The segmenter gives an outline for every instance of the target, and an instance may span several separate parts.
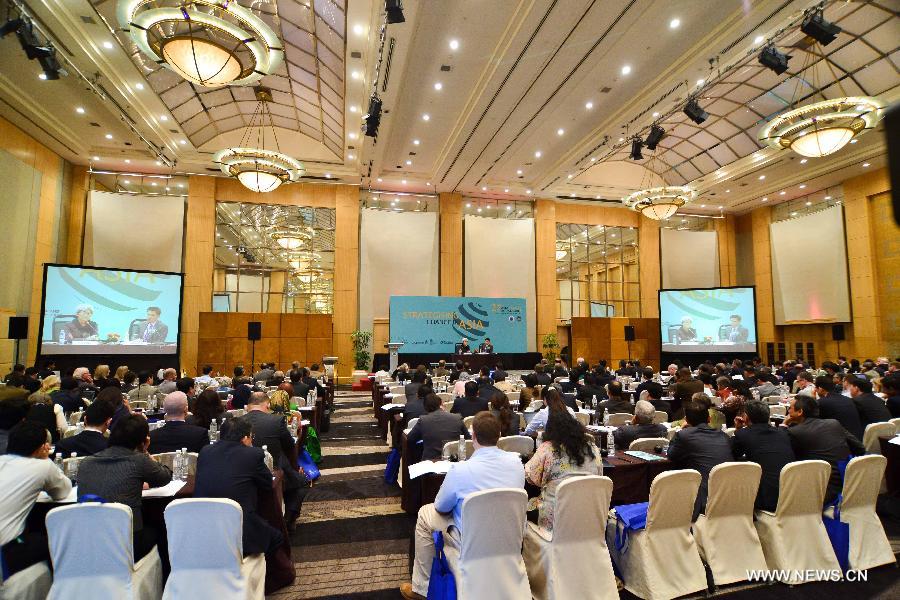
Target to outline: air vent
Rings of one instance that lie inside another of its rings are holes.
[[[179,131],[174,129],[170,129],[170,133],[177,134],[179,133]]]
[[[100,124],[95,122],[90,122],[90,125],[94,127],[100,127]]]
[[[339,178],[333,176],[329,178],[322,176],[304,176],[300,179],[307,180],[311,180],[332,181],[339,181]]]
[[[212,172],[220,172],[220,169],[216,168],[213,168],[207,167],[206,170]]]
[[[351,54],[351,58],[360,59],[362,56],[361,52],[357,51],[352,51]]]
[[[89,24],[96,24],[96,21],[90,16],[80,16],[81,19],[84,23]]]
[[[593,197],[587,197],[567,195],[557,195],[556,198],[562,200],[573,200],[588,201],[595,204],[600,203],[609,204],[619,206],[623,205],[622,204],[621,200],[605,199],[597,199]]]
[[[124,145],[128,146],[132,146],[132,144],[133,143],[125,141],[127,142],[124,142]]]
[[[348,150],[355,150],[355,146],[351,145],[349,145],[348,148]]]
[[[611,88],[607,86],[604,87],[600,89],[600,93],[601,93],[605,94],[610,92],[611,90]]]
[[[410,152],[409,153],[410,156],[415,156],[416,154],[416,152],[412,151]]]

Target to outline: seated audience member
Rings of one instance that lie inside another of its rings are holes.
[[[708,480],[710,471],[717,465],[732,460],[732,450],[729,438],[723,431],[709,427],[709,407],[695,399],[706,394],[696,393],[693,399],[684,408],[686,427],[675,434],[670,443],[668,451],[668,459],[679,469],[694,469],[700,472],[702,478],[695,504],[692,521],[696,519],[705,509],[708,491]]]
[[[730,396],[734,393],[733,386],[731,378],[725,376],[721,376],[716,379],[716,395],[717,399],[714,399],[714,403],[719,406]]]
[[[292,397],[297,397],[305,399],[308,397],[309,387],[303,382],[304,372],[304,368],[292,369],[289,374],[290,384],[293,390]]]
[[[38,369],[35,367],[29,367],[25,369],[23,378],[20,382],[20,387],[22,387],[29,393],[34,393],[41,389],[41,381],[37,379]]]
[[[165,414],[165,425],[150,432],[150,438],[149,453],[154,454],[173,452],[185,448],[190,452],[199,452],[209,441],[207,430],[201,427],[190,425],[185,422],[188,410],[188,398],[183,392],[177,391],[167,395],[162,403]]]
[[[520,423],[518,414],[513,411],[508,398],[505,393],[498,391],[493,394],[490,399],[490,411],[493,416],[498,419],[501,427],[501,437],[518,435],[520,430],[519,427]]]
[[[99,402],[105,402],[111,406],[113,411],[112,421],[109,427],[110,431],[125,416],[132,414],[130,405],[126,403],[122,393],[117,388],[109,387],[100,391],[94,401],[94,403]]]
[[[413,373],[411,381],[404,386],[404,392],[407,403],[413,401],[417,398],[417,391],[425,382],[427,375],[424,367],[420,367]]]
[[[649,386],[645,389],[646,395],[646,399],[654,408],[654,410],[664,412],[667,414],[667,421],[671,421],[672,413],[671,403],[667,400],[663,400],[664,390],[660,384],[656,386]]]
[[[293,385],[290,381],[289,377],[283,380],[279,385],[278,383],[277,389],[287,392],[289,398],[293,398],[296,395],[294,389]]]
[[[257,447],[267,446],[268,452],[273,456],[273,465],[283,471],[283,493],[285,509],[285,519],[288,530],[292,532],[295,528],[296,520],[300,509],[301,491],[306,483],[295,467],[297,463],[296,446],[283,417],[271,414],[267,395],[263,392],[253,392],[247,402],[247,413],[244,417],[251,423],[254,434],[253,444]]]
[[[284,542],[283,534],[258,514],[258,498],[260,492],[271,493],[273,485],[272,474],[266,466],[262,449],[253,446],[253,430],[250,421],[242,417],[228,420],[224,425],[218,442],[204,447],[199,454],[193,496],[197,498],[228,498],[240,504],[243,512],[243,556],[264,553],[271,553]]]
[[[51,397],[54,403],[60,405],[67,416],[73,412],[78,411],[83,409],[85,405],[81,395],[81,389],[76,379],[72,377],[65,377],[61,379],[60,388],[52,393]]]
[[[500,372],[495,370],[492,376],[494,388],[503,393],[507,393],[515,391],[515,386],[507,380],[505,373]]]
[[[81,457],[93,455],[107,448],[108,444],[105,434],[109,429],[114,411],[113,406],[107,401],[96,401],[85,409],[84,421],[86,426],[83,431],[73,436],[61,439],[56,445],[55,452],[67,459],[73,453]]]
[[[885,376],[881,381],[883,393],[887,396],[886,401],[886,405],[892,417],[896,418],[900,417],[900,373],[894,371]]]
[[[524,434],[529,436],[536,437],[538,431],[545,428],[550,412],[555,411],[567,412],[574,417],[574,411],[563,403],[561,395],[558,390],[552,387],[548,387],[541,390],[541,398],[543,402],[543,407],[538,410],[527,426]]]
[[[137,387],[137,374],[134,372],[129,370],[123,375],[122,382],[121,386],[123,393],[128,393]]]
[[[233,372],[232,385],[236,387],[240,384],[252,385],[253,381],[250,377],[246,376],[244,367],[239,365],[234,367]]]
[[[134,557],[136,561],[146,555],[157,542],[157,531],[144,526],[142,515],[142,490],[145,483],[151,487],[159,487],[168,484],[172,478],[172,473],[167,467],[153,460],[147,452],[150,443],[149,428],[146,418],[139,415],[128,415],[119,421],[111,431],[108,448],[83,459],[79,465],[77,482],[79,495],[96,495],[108,502],[116,502],[128,505],[132,511]]]
[[[290,397],[286,391],[278,389],[272,392],[269,396],[269,406],[272,413],[281,416],[290,414],[291,406]]]
[[[448,379],[448,383],[452,384],[456,382],[464,371],[464,364],[462,360],[457,360],[451,370]]]
[[[274,363],[262,363],[260,366],[260,370],[253,375],[253,381],[259,383],[264,383],[271,378],[275,371],[274,367]]]
[[[305,383],[309,390],[316,390],[316,397],[323,397],[326,393],[326,389],[322,386],[314,372],[309,369],[304,368],[302,381]],[[316,365],[312,366],[316,368]]]
[[[494,382],[490,375],[490,370],[486,365],[480,369],[479,375],[476,381],[478,385],[478,396],[488,402],[492,394],[500,390],[494,386]]]
[[[459,398],[465,396],[465,390],[466,384],[470,379],[469,374],[464,371],[462,371],[450,390],[450,392],[454,398]]]
[[[698,373],[697,379],[703,384],[703,392],[711,398],[716,398],[716,393],[713,387],[712,382],[712,378],[710,374],[704,371]]]
[[[399,367],[392,373],[392,379],[399,383],[402,383],[411,377],[409,373],[409,364],[403,363],[397,366]]]
[[[441,409],[442,403],[438,396],[431,394],[424,399],[423,403],[426,413],[422,415],[407,436],[408,443],[415,444],[421,440],[423,444],[422,460],[429,460],[441,457],[444,444],[449,441],[458,440],[460,435],[468,438],[469,434],[460,415],[449,413]]]
[[[761,400],[765,399],[769,397],[773,397],[773,400],[778,397],[780,393],[776,386],[772,382],[767,379],[766,375],[759,371],[755,376],[755,388],[757,391]]]
[[[795,383],[796,394],[800,394],[815,398],[816,398],[816,394],[813,374],[809,371],[801,371],[797,376]]]
[[[50,450],[46,431],[39,423],[23,421],[10,429],[6,454],[0,456],[0,549],[3,565],[3,580],[31,566],[50,559],[47,535],[43,529],[36,531],[26,531],[26,520],[41,491],[48,493],[54,500],[63,500],[71,491],[71,482],[49,458]]]
[[[7,447],[9,432],[16,425],[24,420],[29,407],[25,390],[7,387],[4,388],[0,387],[0,455],[5,454]]]
[[[458,414],[464,418],[469,416],[473,416],[479,412],[488,410],[488,400],[479,396],[479,387],[477,381],[470,381],[465,382],[464,391],[465,395],[455,399],[450,412],[454,414]]]
[[[860,417],[860,421],[863,429],[868,425],[872,423],[889,421],[891,417],[890,412],[882,399],[872,393],[873,389],[872,383],[869,379],[858,376],[850,378],[849,388],[852,400],[855,405]]]
[[[4,376],[3,382],[8,386],[13,387],[21,387],[21,383],[24,378],[26,368],[24,364],[15,364],[12,369],[11,372]]]
[[[620,426],[613,432],[616,448],[627,450],[633,440],[644,438],[665,438],[667,433],[666,425],[652,423],[656,410],[650,402],[641,400],[636,403],[634,409],[634,415],[630,424]]]
[[[241,384],[235,385],[232,395],[231,404],[231,409],[237,410],[246,408],[248,400],[253,390],[249,384]]]
[[[202,370],[202,375],[195,379],[195,384],[206,387],[211,385],[215,383],[214,379],[211,375],[213,368],[211,365],[205,365]]]
[[[583,378],[583,385],[577,386],[576,399],[581,400],[584,406],[593,407],[606,398],[606,393],[604,389],[598,385],[597,379],[595,375],[591,373],[586,373]]]
[[[746,408],[746,398],[753,398],[749,394],[737,393],[731,393],[724,401],[718,409],[713,408],[723,416],[723,423],[727,428],[736,427],[737,422],[747,423]],[[711,413],[711,424],[713,421],[713,413]],[[715,422],[719,422],[717,418]]]
[[[128,392],[128,397],[129,401],[145,401],[159,392],[157,387],[153,386],[153,374],[149,371],[145,370],[138,373],[137,382],[139,385]],[[175,391],[174,386],[172,391]]]
[[[42,380],[48,376],[54,374],[57,368],[54,359],[49,359],[44,362],[44,367],[39,371],[38,376]]]
[[[100,364],[95,367],[92,378],[94,384],[98,389],[102,389],[110,378],[110,367],[106,364]]]
[[[567,407],[573,411],[577,412],[579,409],[578,404],[576,400],[576,396],[575,392],[563,393],[561,391],[561,397],[564,403]],[[552,385],[554,388],[559,389],[559,384],[557,383]]]
[[[871,381],[877,379],[881,377],[881,373],[875,368],[875,364],[872,360],[867,360],[863,362],[861,370],[862,375],[863,375]]]
[[[724,414],[712,405],[712,401],[709,396],[702,392],[697,392],[691,399],[691,401],[698,402],[705,406],[708,410],[709,416],[708,422],[710,426],[715,429],[720,429],[725,422]],[[673,422],[673,426],[678,427],[683,427],[688,426],[685,418],[680,420]]]
[[[504,368],[504,365],[502,361],[498,361],[495,365],[492,377],[495,382],[501,381],[507,378],[508,375]]]
[[[595,409],[602,414],[604,408],[609,414],[622,413],[634,414],[634,407],[626,397],[621,384],[617,380],[609,383],[606,387],[608,399],[599,403]]]
[[[849,432],[859,440],[863,440],[864,429],[861,422],[859,413],[853,400],[836,391],[831,376],[818,376],[815,381],[820,419],[835,419]]]
[[[654,384],[653,380],[654,374],[652,367],[646,366],[641,370],[640,374],[641,380],[638,386],[635,391],[636,395],[639,397],[641,393],[650,384]]]
[[[478,414],[472,424],[472,438],[475,450],[470,459],[456,464],[445,477],[433,504],[425,505],[419,510],[414,534],[415,544],[414,566],[411,583],[402,584],[400,590],[403,598],[420,600],[426,598],[432,562],[435,552],[432,533],[441,530],[446,545],[460,549],[462,537],[467,534],[462,528],[461,514],[463,502],[468,495],[478,491],[500,488],[524,488],[525,476],[523,465],[516,454],[503,451],[495,447],[500,435],[500,423],[491,415],[485,412]]]
[[[192,414],[187,417],[186,423],[208,430],[214,419],[220,426],[224,420],[224,408],[216,390],[212,388],[207,388],[196,397]]]
[[[692,378],[691,370],[687,367],[682,367],[677,370],[676,379],[674,385],[671,385],[672,397],[672,418],[679,418],[683,413],[682,406],[691,400],[694,394],[704,391],[704,384],[698,380]]]
[[[168,394],[177,391],[177,371],[173,368],[168,368],[163,371],[162,380],[156,390],[161,394]]]
[[[760,465],[762,472],[755,503],[755,509],[775,512],[778,498],[781,468],[795,460],[790,438],[785,428],[775,427],[769,424],[770,410],[768,404],[761,401],[753,400],[747,403],[746,414],[750,424],[744,427],[742,419],[738,421],[732,445],[735,459],[752,461]]]
[[[264,382],[266,387],[277,387],[285,381],[285,377],[284,372],[279,370],[275,370],[270,378]]]
[[[565,367],[561,359],[557,357],[554,362],[554,367],[552,372],[551,377],[555,380],[559,378],[567,378],[569,375],[569,371]]]
[[[185,394],[189,401],[189,405],[191,403],[196,393],[195,390],[195,382],[193,378],[187,377],[183,377],[176,380],[176,390]]]
[[[575,419],[564,412],[554,411],[549,415],[542,442],[525,466],[526,479],[533,485],[540,487],[542,493],[537,497],[530,499],[528,509],[528,518],[549,533],[553,531],[557,487],[568,477],[587,475],[602,475],[602,459],[599,450],[587,436],[585,428]]]
[[[97,389],[94,384],[90,369],[84,367],[79,367],[73,370],[72,376],[77,382],[79,386],[82,390],[96,391]]]
[[[852,455],[865,455],[865,448],[859,440],[849,432],[837,420],[819,418],[819,406],[817,400],[804,396],[797,396],[792,401],[785,421],[794,451],[797,460],[823,460],[829,463],[832,468],[825,499],[826,505],[833,501],[842,488],[842,478],[837,465]]]
[[[402,420],[404,429],[408,427],[408,424],[411,419],[420,417],[425,414],[424,399],[429,395],[434,394],[433,387],[426,385],[422,385],[417,388],[416,397],[413,401],[407,401],[402,414],[395,414],[395,420]]]
[[[57,443],[68,428],[68,423],[62,407],[52,401],[51,395],[42,391],[38,391],[28,396],[29,409],[25,419],[38,422],[44,426],[51,434],[53,443]]]
[[[544,368],[543,364],[539,363],[534,366],[534,376],[535,380],[538,385],[546,386],[552,384],[552,378],[549,373],[544,372]]]

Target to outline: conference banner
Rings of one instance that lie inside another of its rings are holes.
[[[443,296],[391,296],[390,301],[390,342],[404,342],[400,353],[430,353],[453,354],[457,343],[463,338],[467,339],[473,351],[487,338],[491,340],[495,353],[519,353],[527,351],[526,300],[522,298],[453,297]]]

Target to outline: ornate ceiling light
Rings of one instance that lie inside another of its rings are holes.
[[[876,97],[842,97],[806,105],[779,115],[760,131],[759,140],[770,146],[790,149],[803,156],[816,158],[826,156],[838,151],[856,137],[875,127],[882,116],[883,106]]]
[[[213,159],[225,174],[237,178],[244,186],[253,191],[262,193],[273,191],[286,181],[297,181],[305,172],[303,165],[298,161],[280,152],[271,114],[268,110],[267,103],[272,100],[271,93],[267,88],[257,87],[255,91],[259,103],[241,140],[240,146],[221,150],[214,155]],[[265,129],[271,128],[276,150],[265,149]],[[257,147],[248,147],[256,127]]]
[[[284,49],[276,33],[259,17],[247,8],[232,0],[120,0],[117,7],[117,16],[123,31],[129,34],[143,54],[155,62],[169,68],[184,78],[198,85],[209,87],[228,85],[250,85],[276,70],[284,61]]]
[[[567,254],[567,250],[556,250],[556,260],[559,261],[563,259]]]
[[[309,232],[290,229],[273,232],[272,237],[280,247],[289,250],[297,250],[310,239],[311,235]]]
[[[661,186],[663,187],[650,188],[637,191],[623,198],[623,203],[629,208],[638,212],[649,218],[656,220],[664,220],[674,215],[680,207],[692,201],[696,194],[691,188],[684,186]]]

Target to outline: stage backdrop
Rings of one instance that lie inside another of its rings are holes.
[[[487,337],[491,338],[496,353],[521,353],[527,351],[526,301],[522,298],[504,298],[425,296],[392,296],[390,300],[390,341],[404,343],[399,353],[430,353],[453,354],[456,344],[465,336],[473,350]]]

